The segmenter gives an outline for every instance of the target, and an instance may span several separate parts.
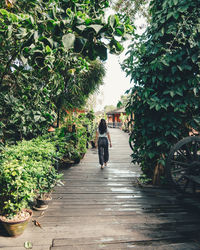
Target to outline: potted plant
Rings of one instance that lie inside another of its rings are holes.
[[[62,155],[62,153],[58,153],[56,147],[58,141],[53,141],[51,137],[51,141],[47,138],[38,137],[30,142],[26,142],[26,147],[22,149],[24,153],[29,159],[27,163],[28,168],[32,175],[36,184],[36,190],[35,188],[36,198],[37,203],[33,208],[39,210],[41,207],[41,210],[46,209],[49,201],[51,200],[51,193],[55,185],[59,183],[62,175],[57,172],[54,166],[58,161]]]
[[[44,210],[48,208],[48,205],[52,198],[51,194],[56,185],[63,185],[61,181],[62,174],[57,173],[57,172],[54,167],[50,165],[50,161],[48,165],[46,161],[45,164],[45,166],[41,172],[38,172],[37,179],[38,177],[37,187],[37,191],[36,204],[34,207],[35,210]]]
[[[0,160],[0,185],[1,189],[0,196],[0,220],[8,232],[12,236],[19,236],[23,231],[25,226],[32,216],[32,212],[29,207],[34,200],[39,189],[40,194],[50,192],[57,182],[61,175],[58,174],[52,164],[55,158],[56,153],[56,149],[54,145],[46,140],[42,140],[41,137],[30,141],[23,141],[14,146],[6,147],[4,151],[2,152]]]
[[[23,233],[26,226],[32,215],[32,210],[28,209],[29,203],[34,197],[35,184],[32,180],[32,177],[28,171],[26,171],[25,164],[27,164],[23,161],[15,159],[10,159],[8,156],[8,159],[2,159],[0,166],[0,185],[1,189],[0,196],[0,220],[10,236],[17,236]]]

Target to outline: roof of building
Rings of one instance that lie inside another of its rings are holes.
[[[107,112],[106,115],[110,115],[117,114],[126,113],[125,108],[126,107],[122,107],[122,108],[117,109]]]

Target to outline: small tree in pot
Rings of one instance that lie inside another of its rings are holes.
[[[23,231],[23,226],[17,227],[17,226],[22,220],[23,222],[32,215],[32,211],[26,209],[38,194],[49,193],[59,180],[61,176],[56,171],[52,164],[56,154],[56,150],[53,144],[38,137],[37,139],[29,141],[23,141],[14,146],[6,147],[4,151],[2,152],[0,160],[0,185],[1,189],[0,196],[0,219],[4,224],[10,235],[15,236],[20,235]],[[7,228],[11,226],[11,229]]]
[[[27,172],[24,166],[27,163],[14,159],[9,159],[1,162],[0,167],[0,184],[1,188],[0,197],[0,220],[9,234],[12,236],[17,236],[23,233],[25,227],[30,219],[32,215],[32,211],[28,209],[30,201],[34,199],[34,191],[36,187],[35,183],[32,181],[32,177],[28,171]]]
[[[49,163],[48,165],[46,161],[44,166],[41,172],[38,172],[37,177],[37,196],[36,200],[37,202],[35,207],[34,205],[34,209],[39,210],[44,210],[48,208],[48,204],[52,199],[51,194],[56,185],[63,185],[63,183],[61,181],[62,174],[57,173],[57,172],[54,167],[49,164],[52,162],[47,162]]]

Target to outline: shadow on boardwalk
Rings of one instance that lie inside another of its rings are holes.
[[[33,249],[40,250],[50,249],[55,250],[81,249],[85,250],[96,249],[129,249],[129,248],[150,250],[159,249],[179,249],[183,250],[200,249],[199,237],[200,235],[200,217],[199,213],[187,207],[185,202],[177,199],[177,195],[170,190],[153,187],[141,187],[137,185],[137,178],[140,174],[140,170],[138,166],[132,164],[130,155],[131,151],[128,145],[128,135],[117,129],[110,129],[113,146],[110,150],[110,160],[109,165],[105,169],[101,170],[98,163],[98,156],[96,150],[90,149],[81,163],[70,168],[63,170],[65,187],[57,187],[53,195],[53,200],[48,209],[40,218],[40,212],[34,212],[35,219],[41,224],[42,228],[36,227],[32,222],[22,236],[12,239],[4,236],[0,236],[0,248],[5,250],[20,250],[24,249],[24,242],[29,241],[33,243]]]

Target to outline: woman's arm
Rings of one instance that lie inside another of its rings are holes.
[[[111,148],[112,146],[111,139],[109,131],[107,134],[110,145]]]
[[[97,147],[97,143],[99,134],[97,130],[96,132],[95,145],[95,147]]]

